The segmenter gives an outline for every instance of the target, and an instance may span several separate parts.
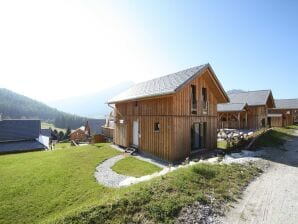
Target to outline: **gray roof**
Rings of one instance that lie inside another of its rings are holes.
[[[158,96],[165,95],[175,93],[181,87],[190,81],[198,75],[202,74],[205,69],[210,68],[214,75],[215,75],[210,65],[209,64],[205,64],[171,74],[157,78],[144,82],[137,84],[108,101],[110,104],[118,102],[137,99]],[[225,94],[224,90],[215,76],[215,78],[220,86],[221,89]]]
[[[247,103],[249,107],[250,106],[257,106],[266,105],[269,95],[270,97],[271,91],[272,90],[258,90],[260,91],[255,91],[241,92],[237,93],[229,94],[228,95],[229,98],[231,103]]]
[[[40,120],[4,120],[0,121],[0,142],[14,141],[27,140],[32,140],[38,138],[40,133],[41,125]]]
[[[18,152],[31,151],[45,149],[46,147],[42,144],[36,140],[26,140],[22,141],[18,141],[4,142],[0,142],[0,154],[3,153]]]
[[[298,109],[298,99],[277,99],[279,100],[275,100],[276,108],[277,109]]]
[[[238,111],[236,112],[244,111],[245,108],[247,104],[245,103],[226,103],[222,104],[218,104],[217,107],[217,111],[220,112],[231,112]]]
[[[88,122],[87,123],[90,129],[90,135],[102,134],[102,126],[104,126],[106,122],[106,120],[104,119],[90,119],[86,121]]]

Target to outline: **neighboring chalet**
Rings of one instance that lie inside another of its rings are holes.
[[[83,126],[77,129],[73,130],[72,130],[69,136],[71,141],[80,142],[87,142],[89,140],[89,136],[87,131],[85,130],[85,126]]]
[[[0,153],[9,153],[22,152],[40,150],[44,150],[48,147],[40,142],[41,136],[41,124],[40,120],[0,120]]]
[[[104,126],[102,126],[103,135],[107,138],[111,140],[113,140],[114,132],[114,126],[115,128],[114,120],[115,114],[114,116],[114,111],[112,111],[106,119],[106,122]]]
[[[278,99],[280,100],[275,100],[275,102],[276,108],[270,109],[268,114],[269,120],[269,125],[273,127],[283,127],[287,126],[292,125],[295,123],[298,123],[298,99]]]
[[[89,137],[91,142],[94,143],[98,143],[105,142],[105,137],[103,133],[102,126],[104,126],[106,122],[106,120],[104,119],[91,119],[87,120],[85,125],[85,129]]]
[[[220,129],[224,128],[241,129],[259,129],[268,125],[268,109],[274,108],[275,104],[271,90],[261,90],[257,91],[239,92],[236,93],[228,94],[229,100],[230,98],[230,103],[220,104],[217,106],[218,110],[218,128]]]
[[[145,153],[150,154],[168,161],[179,161],[188,157],[193,153],[206,149],[213,149],[217,147],[217,103],[227,103],[229,99],[210,65],[205,64],[138,84],[110,100],[108,103],[115,105],[115,121],[114,143],[124,147],[133,147],[138,149]]]

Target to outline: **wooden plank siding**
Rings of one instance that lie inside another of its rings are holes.
[[[141,99],[134,101],[121,102],[115,104],[115,111],[116,117],[115,122],[114,143],[128,148],[133,142],[133,131],[132,129],[133,121],[139,121],[139,149],[145,152],[156,156],[168,161],[177,161],[190,156],[191,148],[191,129],[194,122],[207,122],[207,130],[206,149],[212,149],[217,147],[217,104],[221,93],[211,77],[209,70],[206,70],[205,73],[186,84],[174,94],[163,96],[155,97],[148,99]],[[191,85],[196,85],[197,107],[197,115],[191,114]],[[202,88],[207,88],[208,109],[207,113],[203,113]],[[160,131],[154,131],[154,123],[160,123]]]
[[[274,127],[284,127],[289,126],[294,124],[297,115],[298,110],[294,109],[270,109],[269,112],[271,114],[282,114],[282,117],[279,119],[282,121],[274,122],[276,123],[270,124]],[[280,123],[281,122],[281,125]]]

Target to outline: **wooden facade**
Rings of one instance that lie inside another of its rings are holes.
[[[271,109],[268,111],[271,116],[270,120],[269,118],[270,126],[275,127],[285,127],[291,125],[298,122],[298,109]],[[278,114],[281,116],[273,116],[276,115]]]
[[[181,87],[175,93],[159,96],[115,103],[115,125],[114,140],[115,144],[125,147],[129,147],[138,143],[137,148],[145,152],[168,161],[178,161],[190,156],[192,151],[192,133],[200,132],[200,146],[205,149],[214,149],[217,145],[217,104],[228,102],[226,94],[218,81],[211,68],[208,68],[201,74],[190,80]],[[137,130],[137,138],[133,130]],[[193,131],[195,127],[197,132]]]
[[[250,129],[254,130],[262,128],[269,126],[268,121],[268,111],[269,109],[274,107],[274,100],[272,95],[271,92],[266,101],[266,104],[262,105],[246,105],[246,106],[243,110],[237,111],[228,111],[218,112],[218,129],[224,129],[222,128],[231,129]]]
[[[87,133],[83,130],[80,128],[79,128],[75,130],[69,135],[71,141],[72,140],[78,142],[84,142],[88,141],[88,137],[89,137]]]
[[[248,127],[248,113],[246,109],[242,111],[230,111],[218,113],[218,129],[247,129]]]

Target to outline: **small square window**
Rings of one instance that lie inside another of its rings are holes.
[[[160,130],[160,124],[161,123],[158,122],[154,123],[154,130],[155,132],[159,132]]]

